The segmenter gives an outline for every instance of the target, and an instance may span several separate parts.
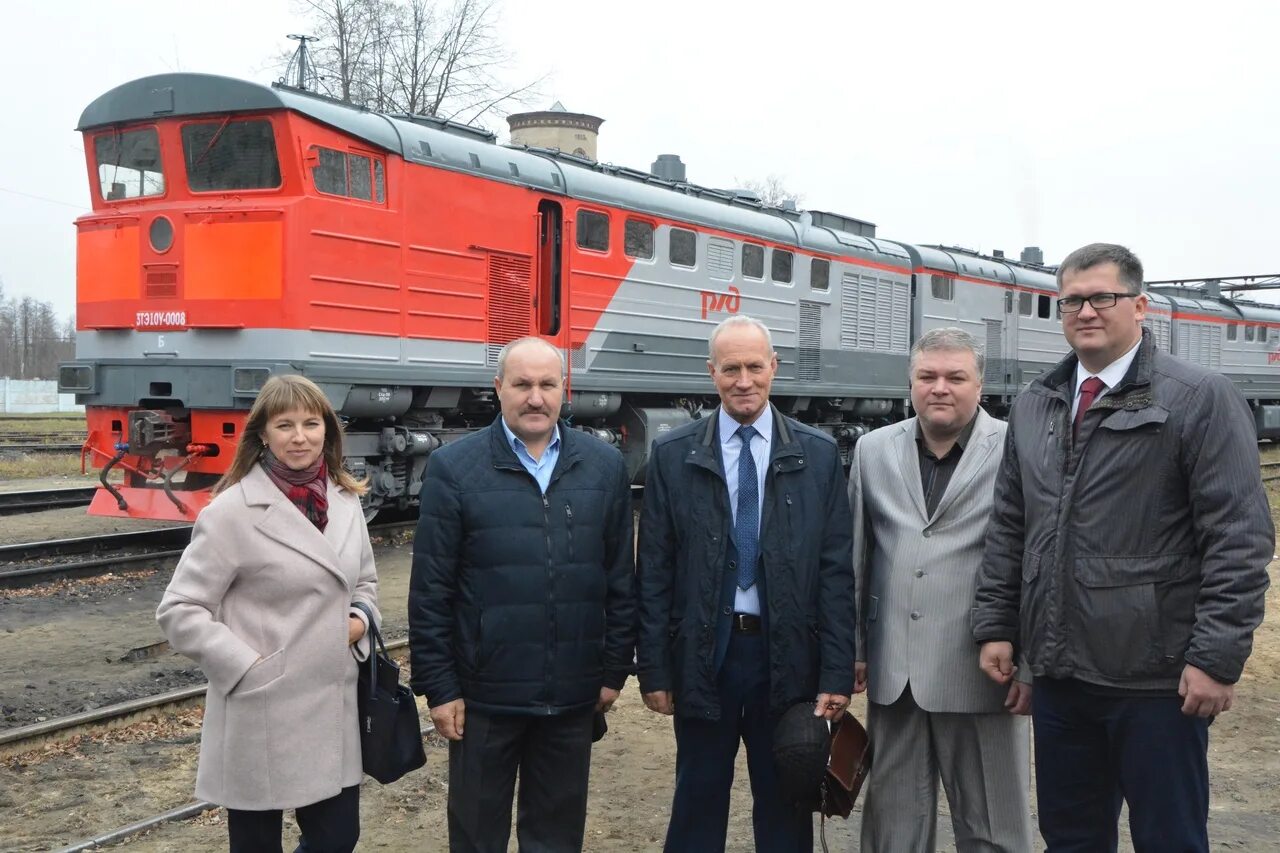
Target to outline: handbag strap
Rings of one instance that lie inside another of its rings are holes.
[[[373,615],[371,608],[363,602],[359,601],[355,601],[351,603],[351,607],[359,610],[365,615],[368,624],[367,631],[371,637],[371,653],[380,649],[384,655],[388,652]]]
[[[379,654],[386,656],[388,652],[373,615],[371,608],[363,602],[353,601],[350,606],[359,610],[367,617],[367,632],[370,636],[371,642],[370,652],[367,659],[370,669],[370,675],[369,694],[371,699],[375,694],[378,682],[377,673]]]

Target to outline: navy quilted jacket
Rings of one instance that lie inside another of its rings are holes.
[[[469,706],[493,713],[552,714],[593,706],[603,685],[620,689],[632,668],[634,643],[634,553],[630,489],[624,461],[617,449],[561,423],[561,452],[545,497],[511,449],[498,419],[489,427],[432,453],[420,495],[421,513],[415,537],[409,607],[412,688],[433,707],[462,697]]]

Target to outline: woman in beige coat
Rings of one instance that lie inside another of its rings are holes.
[[[296,808],[303,851],[352,851],[359,836],[358,793],[362,774],[356,700],[357,662],[368,655],[367,616],[354,605],[363,604],[376,619],[376,573],[359,496],[366,488],[342,468],[342,434],[335,412],[315,383],[296,375],[269,378],[250,412],[232,465],[216,489],[216,497],[198,516],[192,536],[156,613],[172,647],[196,660],[209,680],[196,785],[196,796],[227,807],[231,851],[280,851],[283,808]]]

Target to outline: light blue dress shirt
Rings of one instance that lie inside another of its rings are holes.
[[[728,415],[721,406],[718,410],[718,426],[722,464],[733,517],[736,525],[738,493],[738,462],[743,442],[735,434],[741,424]],[[751,440],[751,450],[758,478],[758,500],[759,518],[763,521],[765,482],[770,454],[773,422],[771,406],[766,405],[759,417],[751,424],[759,433]],[[758,583],[745,590],[735,587],[735,612],[759,615],[761,612]]]
[[[536,460],[532,457],[523,441],[515,435],[502,418],[501,424],[508,441],[522,465],[535,479],[540,487],[541,493],[545,494],[560,453],[560,431],[557,423],[550,442],[544,450],[540,459]]]

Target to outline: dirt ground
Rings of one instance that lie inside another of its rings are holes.
[[[152,615],[168,574],[160,571],[92,585],[70,585],[47,594],[0,598],[0,704],[15,711],[0,726],[18,725],[34,716],[62,714],[88,704],[118,701],[113,690],[130,694],[168,689],[166,679],[196,678],[192,664],[171,653],[133,665],[118,661],[123,652],[161,639]],[[0,757],[0,851],[54,850],[192,801],[199,714],[195,709],[72,742],[49,745],[30,755]],[[1280,583],[1268,593],[1268,619],[1256,634],[1254,654],[1238,687],[1235,708],[1215,722],[1209,738],[1212,781],[1210,835],[1214,850],[1280,851]],[[610,717],[610,732],[594,752],[586,850],[624,853],[659,850],[665,830],[673,781],[674,745],[670,721],[644,710],[633,681]],[[362,789],[362,850],[445,851],[446,748],[432,739],[425,768],[388,787],[367,779]],[[195,819],[169,824],[120,846],[137,851],[225,851],[226,831],[220,811]],[[377,547],[381,600],[390,637],[403,636],[410,552],[402,537]],[[742,755],[732,805],[728,850],[751,851],[749,793]],[[852,820],[828,823],[831,850],[856,850],[857,812]],[[940,850],[954,850],[944,809],[939,819]],[[296,830],[288,824],[285,842],[296,843]],[[865,707],[855,702],[855,711],[865,719]]]
[[[143,651],[164,640],[153,616],[177,560],[165,559],[152,564],[131,565],[128,572],[95,578],[56,582],[19,590],[0,590],[0,731],[201,682],[205,679],[191,661],[168,650]],[[409,551],[392,547],[383,570],[384,594],[393,604],[386,618],[388,636],[404,635]],[[65,509],[3,519],[23,522],[25,528],[39,528],[48,539],[85,534],[74,529],[86,521],[82,509]],[[124,519],[90,519],[91,528],[130,530],[154,523]],[[36,538],[28,529],[17,541]],[[389,545],[375,534],[379,546]],[[396,533],[403,541],[407,532]]]

